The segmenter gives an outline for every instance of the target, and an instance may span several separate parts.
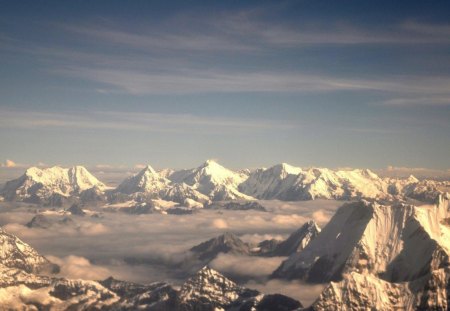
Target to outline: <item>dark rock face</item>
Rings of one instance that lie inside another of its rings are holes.
[[[96,187],[82,191],[79,195],[79,198],[80,202],[85,203],[107,202],[107,197],[104,192],[100,189]]]
[[[166,210],[167,214],[174,215],[189,215],[194,213],[194,211],[193,209],[185,208],[173,207]]]
[[[258,254],[260,254],[264,256],[267,256],[273,254],[277,248],[279,244],[283,242],[284,241],[273,239],[269,240],[265,240],[257,244],[259,249]]]
[[[191,248],[190,251],[197,254],[198,258],[203,261],[204,260],[210,261],[216,257],[220,253],[229,253],[247,255],[251,254],[249,245],[241,240],[239,237],[231,233],[226,233],[220,236],[209,240]]]
[[[286,311],[295,310],[303,307],[303,305],[298,301],[286,296],[279,294],[269,294],[264,296],[259,302],[256,298],[245,299],[247,300],[237,302],[231,305],[232,309],[234,306],[232,305],[237,305],[239,311]]]
[[[168,284],[167,283],[159,282],[144,285],[131,282],[121,281],[111,277],[103,281],[98,282],[116,294],[120,297],[120,302],[125,303],[133,308],[143,308],[146,310],[175,310],[177,305],[177,291]]]
[[[67,210],[73,215],[82,216],[86,215],[86,214],[83,210],[79,204],[72,204],[72,206]]]
[[[52,224],[52,223],[45,215],[39,214],[35,216],[25,225],[29,228],[41,228],[45,229],[49,228]]]
[[[265,240],[257,244],[257,248],[254,252],[254,255],[262,256],[266,257],[283,256],[289,256],[293,254],[301,251],[313,240],[318,236],[321,231],[317,224],[313,221],[309,221],[297,230],[290,235],[286,240],[282,241],[274,239],[269,240]]]

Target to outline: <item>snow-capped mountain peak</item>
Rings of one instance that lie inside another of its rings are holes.
[[[251,200],[253,198],[238,191],[238,185],[244,181],[246,177],[245,175],[234,172],[224,167],[212,160],[208,160],[198,167],[193,169],[177,171],[170,175],[171,181],[175,183],[184,183],[192,187],[196,190],[214,200],[223,200],[246,199]]]
[[[70,168],[63,168],[55,165],[54,167],[42,169],[35,167],[30,168],[20,177],[14,180],[8,181],[2,191],[3,196],[8,200],[20,200],[34,202],[48,202],[56,197],[63,198],[79,195],[84,191],[92,189],[104,190],[107,187],[91,174],[87,169],[82,166],[77,166]]]
[[[238,299],[241,292],[242,292],[242,288],[232,281],[228,279],[218,272],[206,266],[205,266],[183,284],[179,293],[179,297],[182,303],[188,304],[192,303],[197,304],[201,301],[212,302],[218,305],[226,305]]]
[[[127,194],[132,194],[137,192],[152,193],[157,194],[171,182],[169,180],[161,176],[148,164],[146,167],[136,174],[126,179],[116,188],[116,192]]]

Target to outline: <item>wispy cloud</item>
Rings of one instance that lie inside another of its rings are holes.
[[[382,102],[383,104],[391,106],[419,106],[423,105],[428,106],[450,106],[450,96],[429,96],[427,97],[419,97],[397,98],[393,98]]]
[[[207,116],[201,116],[189,114],[167,114],[138,112],[140,113],[117,111],[90,111],[89,113],[79,112],[63,112],[59,113],[43,112],[38,112],[2,109],[0,115],[0,128],[23,128],[27,129],[44,128],[60,128],[120,130],[132,130],[158,132],[183,132],[187,129],[193,131],[197,130],[202,131],[209,130],[204,133],[215,133],[223,131],[231,131],[235,130],[240,131],[247,130],[256,131],[276,129],[292,129],[300,125],[283,121],[269,120],[247,119],[227,118]]]
[[[107,24],[89,23],[74,25],[59,25],[66,31],[110,45],[125,46],[135,50],[158,51],[237,52],[249,52],[253,53],[268,48],[296,48],[315,45],[371,45],[388,44],[393,45],[416,44],[450,44],[450,24],[432,24],[422,23],[412,20],[375,28],[367,28],[347,22],[333,21],[312,24],[302,23],[295,24],[279,21],[275,23],[270,18],[271,14],[270,10],[256,10],[252,9],[229,12],[220,12],[206,16],[193,13],[179,14],[156,25],[144,25],[139,32],[133,32]]]
[[[238,70],[233,71],[215,70],[202,70],[191,68],[186,68],[177,71],[153,72],[146,72],[135,70],[122,70],[94,68],[73,67],[58,71],[58,73],[75,77],[79,77],[100,83],[114,88],[118,91],[136,95],[173,93],[177,94],[192,93],[231,92],[324,92],[346,90],[354,91],[363,90],[370,90],[396,93],[427,94],[437,95],[441,94],[450,95],[450,77],[418,76],[392,76],[388,78],[340,78],[325,74],[319,75],[314,75],[295,72],[249,72]]]

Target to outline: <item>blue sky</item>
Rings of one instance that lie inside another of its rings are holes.
[[[232,168],[267,166],[281,162],[304,166],[381,168],[389,165],[446,169],[450,168],[450,6],[447,1],[247,1],[200,2],[190,1],[0,1],[0,159],[29,165],[41,162],[49,164],[126,165],[149,163],[156,167],[192,167],[210,157]]]

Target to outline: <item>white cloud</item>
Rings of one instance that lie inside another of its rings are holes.
[[[4,166],[9,168],[12,167],[16,167],[17,165],[14,161],[7,159],[5,162]]]
[[[220,254],[208,265],[212,268],[224,274],[232,279],[260,279],[268,277],[281,263],[286,257],[260,257],[244,256],[229,254]]]
[[[250,288],[256,289],[264,293],[269,294],[274,294],[276,293],[283,294],[298,300],[306,307],[312,304],[319,296],[325,287],[325,284],[307,284],[300,281],[271,280],[266,282],[257,282],[252,280],[244,285]]]
[[[46,256],[52,262],[59,265],[61,269],[60,274],[65,277],[74,279],[97,280],[102,280],[110,276],[111,276],[111,272],[106,268],[94,265],[87,259],[83,257],[70,255],[62,258],[60,258],[53,256]]]
[[[227,222],[223,219],[219,218],[220,219],[214,219],[211,224],[212,227],[214,228],[221,229],[225,229],[229,227]]]
[[[0,164],[0,168],[5,168],[9,169],[14,168],[21,168],[26,167],[26,165],[21,163],[18,163],[10,159],[6,159],[5,162],[1,163]]]
[[[258,131],[276,129],[288,129],[300,127],[298,124],[276,120],[226,118],[210,116],[203,116],[188,114],[182,114],[140,113],[117,111],[93,111],[89,114],[73,112],[49,113],[4,109],[0,109],[0,127],[7,128],[24,128],[28,129],[43,128],[80,128],[112,130],[129,130],[159,132],[170,132],[174,133],[190,131],[199,131],[214,134],[224,130],[231,131]],[[208,131],[203,130],[208,127]]]
[[[382,104],[390,106],[396,106],[400,107],[409,106],[422,106],[420,105],[429,106],[446,106],[450,105],[450,96],[430,96],[426,97],[414,97],[398,98],[394,98],[383,101]]]

